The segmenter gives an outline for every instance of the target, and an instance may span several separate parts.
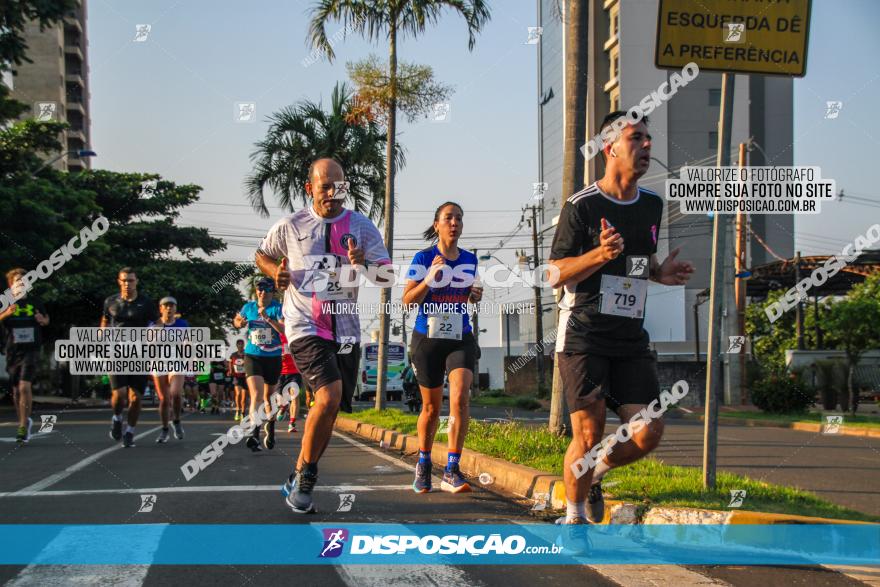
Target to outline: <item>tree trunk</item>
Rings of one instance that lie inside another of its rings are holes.
[[[563,25],[565,29],[564,48],[565,53],[564,132],[562,185],[561,197],[566,199],[583,187],[585,160],[579,149],[586,141],[586,113],[588,58],[588,44],[587,40],[589,7],[588,0],[567,0],[564,5]],[[558,370],[558,360],[554,360],[553,379],[549,428],[554,434],[562,434],[565,426],[564,409],[564,396]],[[557,327],[565,327],[557,323]]]
[[[390,257],[393,262],[394,189],[395,169],[396,102],[397,76],[396,35],[396,23],[390,27],[389,38],[389,75],[391,86],[391,97],[388,110],[387,137],[386,146],[386,177],[384,211],[384,241]],[[387,350],[389,338],[391,291],[391,287],[382,289],[380,300],[381,304],[379,319],[379,344],[375,406],[377,410],[384,409],[387,372]]]

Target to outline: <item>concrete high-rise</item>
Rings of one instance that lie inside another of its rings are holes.
[[[90,129],[88,73],[87,0],[80,0],[79,5],[70,16],[55,25],[41,31],[38,22],[27,23],[24,35],[28,46],[27,56],[32,62],[17,67],[17,74],[6,81],[12,89],[11,97],[26,104],[33,109],[24,116],[65,121],[71,125],[60,140],[68,153],[90,148]],[[75,171],[89,167],[89,159],[69,155],[58,160],[54,165],[57,169]]]

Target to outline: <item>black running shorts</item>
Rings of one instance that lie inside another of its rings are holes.
[[[18,352],[7,356],[7,372],[8,372],[11,386],[15,386],[20,382],[33,382],[36,372],[38,353],[37,349],[32,351]]]
[[[410,350],[410,355],[417,381],[421,387],[436,388],[443,386],[445,374],[455,369],[463,368],[473,371],[475,367],[478,349],[472,333],[464,333],[461,340],[430,338],[420,332],[413,332]]]
[[[129,388],[133,389],[139,394],[143,394],[149,377],[148,375],[109,375],[110,386],[113,391],[122,388]]]
[[[265,384],[274,385],[278,382],[282,364],[282,359],[281,355],[275,356],[259,356],[246,354],[244,360],[245,372],[247,377],[258,376],[263,378]]]
[[[283,394],[285,389],[287,387],[291,397],[291,402],[295,401],[303,387],[302,376],[298,373],[294,374],[282,374],[279,379],[277,386],[276,391]]]
[[[352,412],[352,400],[356,384],[360,358],[360,344],[344,345],[313,335],[290,341],[289,347],[295,363],[303,376],[303,379],[311,389],[316,391],[339,380],[342,382],[342,394],[340,409],[348,414]],[[346,353],[339,353],[345,349]]]
[[[559,371],[565,397],[570,412],[587,409],[601,399],[605,399],[609,408],[617,412],[621,405],[628,404],[647,405],[659,397],[659,384],[656,363],[656,357],[651,351],[646,351],[636,356],[630,357],[607,357],[591,354],[561,352],[555,353],[559,364]]]

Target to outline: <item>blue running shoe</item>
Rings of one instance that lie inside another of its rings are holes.
[[[317,480],[317,474],[306,471],[297,471],[287,479],[281,490],[286,497],[285,502],[294,513],[302,514],[306,514],[315,512],[312,496],[312,492]]]
[[[454,467],[456,468],[444,470],[440,490],[453,493],[466,492],[470,492],[472,489],[460,471],[458,467]]]
[[[432,479],[431,475],[432,471],[430,463],[424,462],[426,463],[418,463],[416,467],[415,478],[412,486],[414,491],[419,494],[431,492],[432,488]]]

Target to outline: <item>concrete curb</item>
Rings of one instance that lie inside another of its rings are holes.
[[[725,425],[752,427],[761,427],[778,428],[817,433],[822,432],[822,425],[818,423],[802,422],[781,422],[758,419],[724,417],[723,415],[719,415],[719,423]],[[872,429],[847,426],[844,424],[835,435],[876,438],[880,438],[880,429],[876,430]],[[684,419],[704,421],[704,416],[683,416]],[[844,414],[844,423],[846,417]]]
[[[604,524],[870,524],[865,522],[737,510],[721,511],[687,508],[655,507],[644,511],[644,506],[607,499]],[[460,465],[463,471],[474,479],[487,472],[492,478],[492,486],[515,496],[544,504],[547,509],[564,510],[566,503],[562,477],[465,449],[462,454]],[[382,444],[383,448],[396,450],[409,455],[417,454],[419,448],[417,437],[386,429],[339,415],[336,421],[336,429]],[[432,460],[435,465],[442,467],[446,465],[446,451],[433,451]]]

